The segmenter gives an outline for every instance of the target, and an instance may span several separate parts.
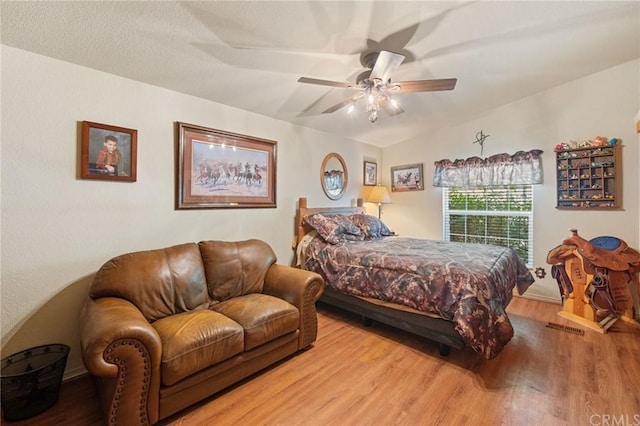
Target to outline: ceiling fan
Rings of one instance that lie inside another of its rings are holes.
[[[297,82],[342,88],[353,89],[358,92],[341,102],[327,109],[322,113],[331,113],[349,105],[349,112],[353,111],[358,100],[365,97],[367,98],[366,110],[369,115],[369,120],[372,124],[377,120],[379,110],[382,109],[391,116],[405,112],[391,95],[404,93],[453,90],[457,82],[456,78],[424,80],[392,82],[391,75],[405,59],[404,55],[384,50],[379,52],[372,52],[365,55],[362,61],[368,69],[356,77],[356,83],[339,82],[305,77],[300,77]]]

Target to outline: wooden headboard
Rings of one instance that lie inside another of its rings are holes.
[[[307,197],[300,197],[298,201],[298,205],[296,213],[296,224],[295,228],[296,232],[295,241],[295,247],[301,241],[304,236],[312,230],[310,227],[303,222],[304,217],[308,215],[317,213],[330,214],[362,214],[366,213],[366,209],[364,207],[364,203],[362,198],[357,198],[357,206],[353,207],[323,207],[311,208],[307,207]]]

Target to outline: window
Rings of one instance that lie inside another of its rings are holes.
[[[444,240],[461,242],[490,244],[512,248],[527,264],[530,269],[533,264],[533,197],[531,185],[515,185],[511,186],[497,186],[470,188],[443,188],[443,220]]]

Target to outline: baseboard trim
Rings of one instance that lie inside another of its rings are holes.
[[[63,382],[70,381],[78,378],[82,376],[88,375],[88,370],[85,369],[87,368],[81,367],[76,367],[76,368],[65,370],[64,374],[63,375]]]

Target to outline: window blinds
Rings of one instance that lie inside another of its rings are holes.
[[[468,188],[443,188],[443,238],[447,241],[454,241],[497,245],[512,248],[531,268],[533,264],[533,194],[531,185],[511,185],[507,186],[499,186]]]

